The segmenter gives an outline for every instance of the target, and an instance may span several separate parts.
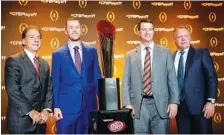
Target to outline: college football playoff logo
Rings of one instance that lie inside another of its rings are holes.
[[[18,0],[20,5],[22,6],[26,6],[28,2],[28,0]]]
[[[210,22],[212,22],[212,23],[216,21],[216,14],[214,12],[210,12],[209,17]]]
[[[57,21],[59,17],[59,15],[58,11],[54,10],[53,9],[50,13],[50,19],[53,21]]]
[[[165,12],[161,12],[159,15],[159,19],[161,22],[165,22],[167,20],[167,16]]]
[[[85,8],[87,5],[87,0],[79,0],[79,3],[78,1],[80,8]]]
[[[210,44],[212,47],[216,47],[218,45],[218,41],[216,37],[212,37],[210,40]]]
[[[58,48],[60,44],[58,39],[57,38],[53,38],[50,43],[50,44],[53,49],[57,49]]]
[[[110,10],[107,14],[107,20],[111,22],[113,22],[115,18],[115,14],[111,11]]]
[[[162,39],[161,37],[160,44],[161,46],[166,47],[167,47],[168,43],[168,42],[167,38],[163,37]]]
[[[84,24],[82,24],[81,27],[81,35],[86,35],[88,32],[88,27]]]
[[[187,11],[188,10],[191,8],[191,4],[190,0],[185,0],[184,3],[184,7]]]
[[[19,27],[19,30],[21,34],[22,34],[22,33],[25,29],[25,28],[29,26],[25,23],[21,23]]]
[[[222,117],[220,113],[215,113],[215,115],[213,117],[215,123],[220,123],[222,119]]]
[[[186,27],[190,33],[190,35],[193,31],[192,26],[189,24],[187,24]]]
[[[141,7],[141,3],[140,0],[133,0],[133,8],[135,9],[139,9]]]

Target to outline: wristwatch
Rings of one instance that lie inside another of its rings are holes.
[[[213,104],[217,101],[214,100],[209,100],[207,101]]]

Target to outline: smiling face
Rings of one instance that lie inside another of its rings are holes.
[[[67,23],[65,30],[65,34],[68,35],[69,39],[72,41],[79,41],[80,39],[81,32],[81,28],[80,24],[78,20],[68,20]]]
[[[150,44],[153,40],[154,35],[154,31],[153,24],[149,22],[142,22],[140,25],[138,32],[138,34],[140,37],[142,43],[145,44]]]
[[[40,49],[41,45],[41,36],[40,32],[36,29],[35,28],[31,28],[30,30],[29,28],[25,34],[25,36],[22,40],[22,41],[24,48],[25,48],[31,52],[31,53],[35,53]]]
[[[174,38],[174,43],[175,41],[176,46],[178,49],[179,50],[183,50],[189,47],[190,45],[191,40],[191,36],[189,32],[186,28],[177,28],[173,34]]]

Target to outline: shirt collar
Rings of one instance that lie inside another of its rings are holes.
[[[184,54],[187,54],[189,50],[190,46],[189,47],[183,50],[178,50],[177,53],[181,53],[179,52],[184,51]]]
[[[33,62],[34,57],[36,56],[35,55],[26,49],[24,48],[25,53],[28,55],[29,59],[31,59]],[[37,55],[36,55],[37,58],[39,56]]]
[[[82,50],[81,43],[80,41],[80,44],[74,44],[74,42],[68,41],[68,45],[71,50],[73,50],[75,46],[78,46],[80,50]]]
[[[147,45],[147,46],[141,43],[142,44],[140,44],[143,51],[145,49],[145,47],[149,47],[152,51],[154,48],[154,42],[150,43],[152,44]]]

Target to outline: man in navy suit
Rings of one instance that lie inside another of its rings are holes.
[[[54,116],[57,121],[57,134],[87,134],[89,126],[90,112],[97,109],[97,94],[98,96],[97,87],[97,82],[100,77],[101,79],[101,74],[99,66],[97,52],[96,48],[86,45],[80,41],[80,37],[81,31],[80,22],[73,18],[68,18],[66,24],[65,29],[65,33],[69,39],[68,43],[60,48],[53,52],[52,57],[52,79],[53,83],[54,105]]]
[[[212,59],[207,48],[197,48],[190,45],[191,39],[190,33],[187,28],[183,26],[180,26],[174,29],[173,35],[175,44],[176,44],[177,50],[174,57],[174,62],[177,75],[178,82],[180,93],[180,101],[181,101],[176,118],[178,130],[179,133],[184,134],[192,134],[190,133],[199,134],[205,134],[212,133],[212,121],[211,117],[214,115],[215,109],[215,103],[217,96],[217,75],[213,63]]]

